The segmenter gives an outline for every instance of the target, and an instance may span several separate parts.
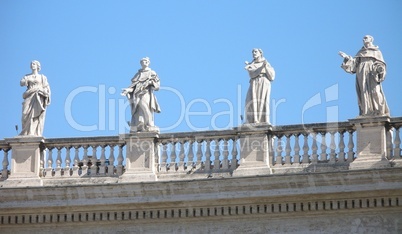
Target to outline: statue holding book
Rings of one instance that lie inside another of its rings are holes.
[[[390,112],[385,98],[381,84],[384,81],[386,73],[386,65],[381,52],[377,46],[373,45],[374,38],[367,34],[363,39],[363,46],[353,58],[340,50],[339,55],[344,59],[341,66],[345,71],[352,74],[356,74],[356,87],[359,109],[359,116],[389,116]]]
[[[130,124],[130,132],[140,132],[145,131],[154,132],[158,132],[159,130],[154,124],[154,112],[158,113],[160,112],[160,108],[155,95],[154,96],[154,91],[159,90],[160,85],[160,81],[156,72],[149,68],[150,63],[150,59],[147,57],[140,60],[141,67],[131,80],[131,85],[123,90],[121,94],[129,99],[131,108],[131,114],[132,116]]]

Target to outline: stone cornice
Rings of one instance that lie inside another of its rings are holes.
[[[141,183],[111,184],[73,185],[59,187],[5,188],[0,189],[0,214],[5,210],[31,209],[47,207],[67,207],[76,206],[81,207],[101,205],[129,205],[154,204],[183,203],[196,205],[209,204],[213,201],[222,200],[236,200],[245,202],[256,199],[276,199],[282,197],[290,197],[311,196],[328,194],[349,193],[362,193],[362,197],[366,192],[394,191],[396,196],[402,196],[402,183],[400,176],[402,172],[402,168],[392,168],[388,169],[366,170],[343,172],[299,174],[219,179],[208,179],[189,181],[170,181]]]

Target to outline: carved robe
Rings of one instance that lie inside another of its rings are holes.
[[[273,81],[275,77],[275,71],[267,61],[264,58],[261,62],[254,61],[246,65],[246,69],[249,73],[250,79],[250,85],[247,93],[246,100],[246,123],[270,123],[269,119],[270,111],[270,103],[271,81]]]
[[[46,76],[39,74],[37,75],[28,75],[24,76],[20,82],[21,86],[27,86],[27,90],[23,94],[24,101],[22,105],[22,130],[20,135],[25,135],[42,136],[45,118],[46,108],[50,103],[50,88]]]
[[[135,126],[140,131],[147,130],[149,127],[154,126],[154,118],[153,113],[155,112],[160,113],[160,108],[155,95],[154,96],[153,90],[158,90],[160,86],[160,80],[155,72],[150,69],[146,70],[140,69],[131,80],[132,84],[128,87],[129,89],[127,96],[130,101],[132,118],[131,121],[131,126]]]
[[[356,90],[358,99],[359,113],[362,116],[376,116],[389,115],[389,109],[382,89],[381,82],[385,79],[386,71],[386,66],[381,51],[375,46],[367,48],[362,47],[354,58],[345,58],[341,66],[345,71],[352,74],[356,74]]]

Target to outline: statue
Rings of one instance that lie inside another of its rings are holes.
[[[271,81],[273,81],[275,77],[275,71],[263,56],[263,51],[260,49],[253,49],[252,51],[253,59],[250,63],[246,61],[246,65],[245,68],[248,72],[250,77],[250,85],[247,93],[246,100],[246,123],[270,123],[269,119],[270,109],[269,105],[270,101]]]
[[[46,76],[38,73],[41,69],[40,62],[35,60],[31,62],[31,67],[32,73],[26,75],[21,79],[20,84],[22,86],[27,86],[27,90],[23,94],[23,98],[24,100],[22,104],[23,105],[22,112],[22,130],[20,135],[25,136],[42,136],[43,132],[45,118],[46,108],[50,103],[50,88]]]
[[[384,81],[386,73],[386,66],[381,52],[377,46],[373,45],[374,38],[367,34],[363,39],[363,46],[353,58],[341,51],[339,53],[340,56],[344,58],[343,62],[341,66],[345,71],[352,74],[356,73],[356,87],[359,109],[359,116],[389,116],[390,112],[382,89],[381,82]]]
[[[149,131],[150,132],[159,132],[158,128],[154,126],[154,118],[153,113],[155,112],[160,113],[160,108],[156,98],[153,92],[155,90],[159,90],[160,84],[160,80],[155,72],[149,68],[150,63],[150,59],[147,57],[140,60],[141,67],[131,80],[131,85],[127,88],[123,89],[121,94],[129,99],[131,108],[131,112],[132,116],[130,125],[130,131],[133,132]]]

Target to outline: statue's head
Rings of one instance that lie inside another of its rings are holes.
[[[253,57],[255,59],[259,57],[261,58],[263,57],[263,53],[262,49],[256,48],[255,47],[252,51]]]
[[[141,59],[140,62],[141,66],[144,67],[148,67],[150,63],[150,59],[147,57],[145,57]]]
[[[369,45],[373,43],[374,39],[373,36],[369,35],[365,35],[363,38],[363,42],[365,45]]]
[[[35,70],[40,71],[41,70],[41,66],[39,61],[35,60],[34,59],[31,63],[31,69],[37,69]]]

